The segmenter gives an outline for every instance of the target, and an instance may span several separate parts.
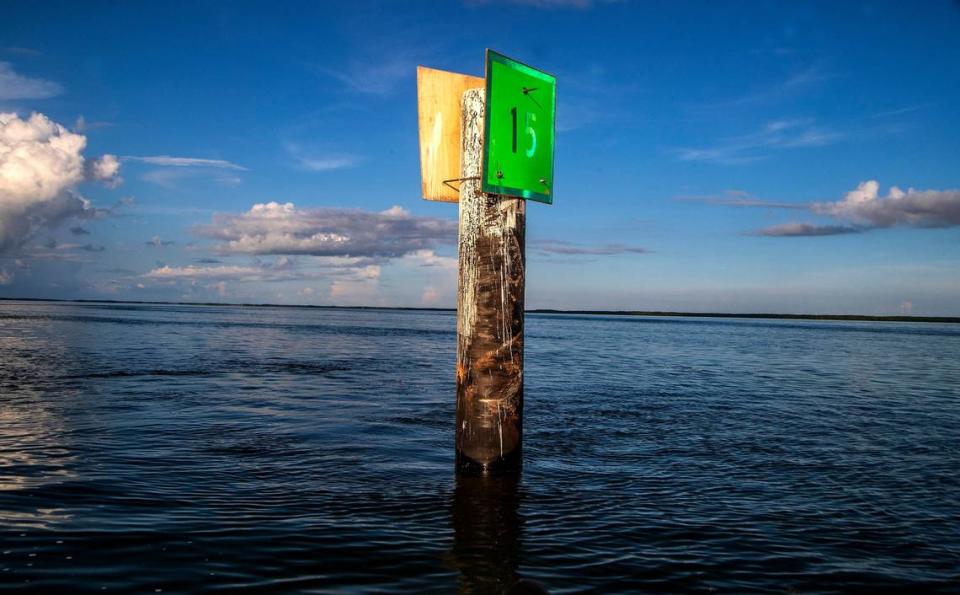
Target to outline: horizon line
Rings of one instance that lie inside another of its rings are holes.
[[[682,312],[670,311],[566,309],[537,308],[523,310],[528,314],[595,315],[617,316],[727,318],[817,320],[940,323],[960,324],[960,316],[869,315],[853,314],[807,314],[773,313],[699,312]],[[457,312],[455,307],[426,307],[346,305],[287,304],[255,303],[197,302],[134,300],[37,298],[22,297],[0,297],[0,301],[45,302],[62,303],[86,303],[195,306],[297,308],[416,311]]]

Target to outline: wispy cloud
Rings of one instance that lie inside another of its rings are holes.
[[[293,159],[298,167],[311,171],[318,172],[331,171],[353,167],[361,162],[362,158],[356,155],[345,153],[311,151],[305,148],[301,144],[292,142],[284,142],[284,148]]]
[[[341,156],[333,156],[314,158],[301,157],[297,160],[301,166],[311,171],[328,171],[352,167],[360,162],[360,158],[352,155],[345,155]]]
[[[691,195],[675,197],[674,200],[681,201],[699,202],[707,204],[751,208],[789,209],[806,210],[810,208],[810,203],[790,203],[766,200],[755,197],[747,192],[739,190],[726,190],[722,194],[704,195]]]
[[[727,110],[741,108],[752,108],[762,105],[774,104],[816,86],[820,83],[833,77],[831,73],[825,72],[820,66],[810,66],[795,71],[774,82],[769,82],[730,98],[687,106],[691,112],[712,113],[718,110]]]
[[[697,148],[680,148],[672,150],[680,160],[708,162],[723,164],[743,164],[765,159],[771,151],[809,147],[827,146],[844,138],[844,134],[826,127],[817,125],[813,119],[783,119],[769,122],[760,129],[745,135],[725,138],[713,146]]]
[[[148,246],[160,248],[170,246],[175,244],[175,242],[171,240],[163,240],[159,235],[154,235],[151,239],[144,243]]]
[[[578,255],[591,255],[595,256],[604,255],[637,254],[646,254],[652,252],[648,248],[617,243],[608,243],[596,245],[586,245],[560,240],[543,240],[537,242],[533,242],[531,247],[538,252],[545,254]]]
[[[856,233],[864,231],[860,228],[850,226],[834,225],[818,225],[809,223],[797,222],[791,222],[783,224],[776,225],[753,231],[746,233],[749,235],[771,237],[781,237],[826,236]]]
[[[234,186],[242,183],[242,178],[228,170],[220,169],[186,168],[166,168],[149,171],[142,175],[140,179],[171,190],[177,189],[180,182],[184,180],[201,177],[210,179],[215,183],[225,186]]]
[[[588,9],[595,6],[622,3],[622,0],[468,0],[464,3],[469,6],[481,6],[503,4],[509,5],[524,6],[535,8],[551,10],[560,9]]]
[[[175,167],[197,167],[226,169],[242,171],[247,171],[247,168],[225,160],[187,157],[177,157],[165,155],[157,156],[124,156],[122,160],[140,162],[158,166]]]
[[[10,62],[0,61],[0,100],[46,99],[62,94],[63,90],[62,86],[58,83],[38,78],[27,77],[16,72]]]
[[[342,68],[331,68],[327,66],[315,66],[314,70],[321,75],[335,80],[342,84],[345,89],[353,93],[378,96],[387,96],[393,94],[401,82],[405,80],[414,81],[416,66],[424,60],[425,52],[409,50],[390,51],[386,50],[376,56],[352,59]]]
[[[15,46],[9,46],[2,48],[2,51],[7,53],[23,55],[30,56],[38,56],[42,55],[42,52],[36,49],[27,47]]]
[[[868,117],[875,119],[889,118],[913,113],[925,110],[934,105],[934,104],[930,102],[912,105],[903,107],[884,110],[872,114]]]

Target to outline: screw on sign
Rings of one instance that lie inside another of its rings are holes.
[[[521,465],[525,270],[525,199],[553,204],[556,78],[490,50],[486,51],[486,79],[420,67],[418,71],[418,105],[423,198],[459,203],[459,270],[457,324],[457,369],[456,459],[458,472],[487,474],[519,471]]]

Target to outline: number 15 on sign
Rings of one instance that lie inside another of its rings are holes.
[[[525,65],[488,49],[486,71],[486,117],[482,179],[484,192],[520,197],[552,204],[553,186],[556,80],[553,76]]]

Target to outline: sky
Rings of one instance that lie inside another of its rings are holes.
[[[42,5],[2,0],[0,27],[0,297],[382,306],[455,306],[457,205],[421,199],[415,74],[418,64],[483,77],[486,47],[556,75],[557,105],[554,204],[529,203],[527,215],[527,308],[542,308],[959,316],[960,308],[960,3],[951,0],[916,2],[612,2],[577,0],[349,3],[285,2],[47,2]]]

